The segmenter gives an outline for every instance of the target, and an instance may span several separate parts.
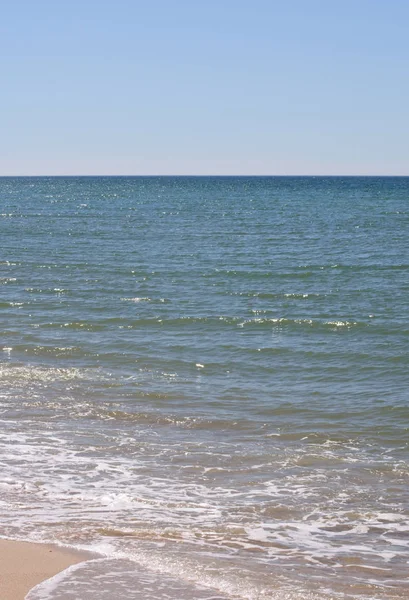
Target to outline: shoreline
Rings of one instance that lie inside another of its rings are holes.
[[[29,591],[38,584],[52,577],[71,566],[89,559],[88,554],[47,544],[0,539],[0,600],[24,600]]]

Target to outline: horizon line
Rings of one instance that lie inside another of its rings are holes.
[[[108,174],[91,174],[24,174],[14,175],[0,174],[0,178],[16,178],[55,177],[66,178],[70,177],[77,178],[82,177],[86,178],[97,177],[109,177],[113,178],[126,177],[183,177],[233,177],[237,178],[264,177],[319,177],[349,177],[353,178],[364,177],[377,177],[394,178],[398,177],[407,178],[409,174],[321,174],[227,174],[177,174],[179,173],[171,174]]]

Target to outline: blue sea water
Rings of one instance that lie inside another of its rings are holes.
[[[409,322],[409,178],[343,177],[46,177],[0,179],[0,382],[0,536],[52,542],[95,551],[97,558],[74,568],[31,592],[28,599],[237,599],[262,600],[336,599],[395,600],[409,596],[409,444],[408,362]]]

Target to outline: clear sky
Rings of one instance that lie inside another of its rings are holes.
[[[0,39],[1,59],[0,126],[0,175],[63,174],[409,174],[409,0],[124,0],[17,0],[1,3]]]

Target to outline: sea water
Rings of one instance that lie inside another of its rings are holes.
[[[0,535],[7,538],[52,542],[92,551],[94,558],[37,587],[28,595],[29,600],[182,599],[225,600],[231,598],[254,600],[400,599],[409,597],[409,454],[408,355],[409,329],[409,178],[152,177],[0,178],[0,335]]]

